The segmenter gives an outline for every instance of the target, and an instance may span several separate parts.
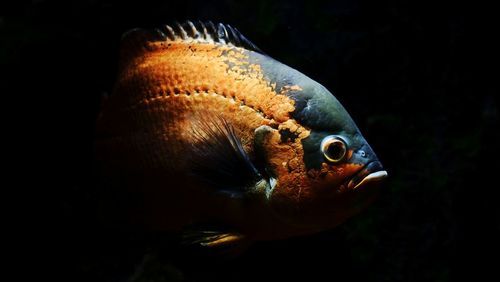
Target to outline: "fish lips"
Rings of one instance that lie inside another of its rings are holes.
[[[373,161],[368,163],[357,173],[348,181],[347,186],[348,190],[355,190],[362,186],[364,186],[370,183],[379,182],[386,178],[388,174],[383,168],[379,161]]]

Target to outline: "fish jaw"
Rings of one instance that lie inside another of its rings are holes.
[[[370,183],[383,181],[388,175],[387,171],[383,169],[382,164],[378,161],[372,161],[366,165],[347,182],[347,189],[354,190],[367,185]]]

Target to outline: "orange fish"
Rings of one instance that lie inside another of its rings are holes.
[[[124,189],[134,194],[140,204],[131,213],[135,219],[153,229],[166,230],[184,230],[187,240],[206,246],[226,246],[257,240],[277,239],[316,232],[334,227],[364,208],[373,200],[378,182],[388,175],[345,109],[326,88],[303,74],[267,56],[236,29],[228,25],[189,21],[152,30],[135,29],[125,34],[122,40],[120,68],[114,91],[104,105],[97,126],[97,152],[104,172],[111,179],[119,179]]]

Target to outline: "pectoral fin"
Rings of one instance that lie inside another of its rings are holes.
[[[193,118],[193,138],[194,142],[191,146],[191,162],[193,175],[215,189],[219,192],[228,194],[233,197],[241,197],[247,193],[254,191],[255,187],[260,184],[263,178],[253,163],[245,150],[239,137],[230,123],[226,121],[223,117],[210,115],[200,116]]]

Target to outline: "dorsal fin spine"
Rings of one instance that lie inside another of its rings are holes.
[[[227,31],[225,27],[222,23],[219,23],[217,31],[217,37],[218,42],[220,42],[224,44],[226,44],[225,38],[229,38],[228,37]]]
[[[239,39],[237,30],[229,25],[226,26],[229,28],[227,28],[230,32],[232,37],[232,41],[233,39],[237,45],[240,45],[241,44],[240,39]]]
[[[184,40],[186,40],[188,38],[188,34],[187,33],[183,27],[179,22],[176,22],[175,25],[177,27],[180,37]]]
[[[166,40],[167,38],[166,34],[162,31],[159,29],[157,28],[154,30],[157,34],[162,40]]]
[[[176,39],[175,31],[168,25],[165,25],[166,34],[169,39],[173,41],[174,40]]]
[[[214,35],[218,34],[217,33],[217,30],[213,22],[209,21],[208,23],[207,30],[207,34],[211,39],[212,41],[216,41],[217,39]]]
[[[187,22],[188,26],[189,25],[192,38],[197,39],[200,37],[200,34],[197,29],[193,23],[194,22],[188,21]]]
[[[211,39],[208,34],[207,31],[207,29],[205,25],[202,21],[198,21],[198,23],[201,28],[201,30],[202,38],[206,40],[210,40]]]

